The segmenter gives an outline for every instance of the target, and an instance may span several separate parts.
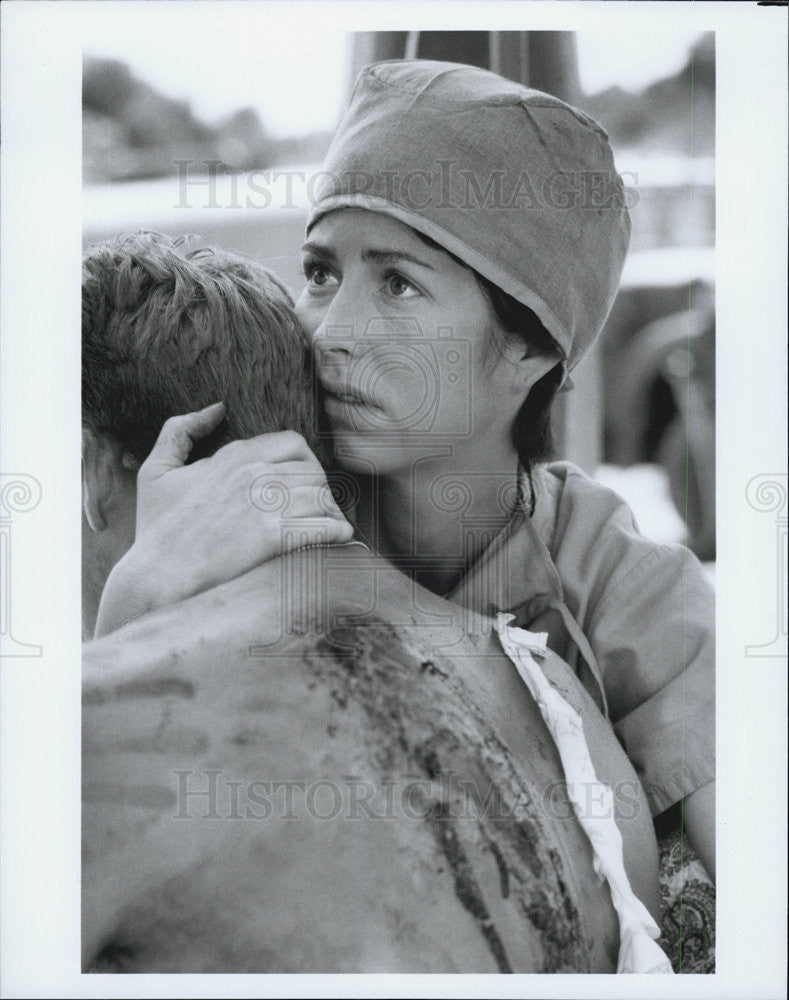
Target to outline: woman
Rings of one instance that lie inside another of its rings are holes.
[[[696,561],[685,549],[654,545],[641,537],[625,504],[568,464],[539,465],[547,450],[550,401],[601,329],[616,293],[629,237],[629,219],[606,135],[590,118],[561,102],[480,70],[444,63],[394,61],[363,70],[331,149],[309,221],[304,264],[307,282],[296,309],[313,342],[338,464],[351,477],[358,535],[429,589],[483,614],[511,610],[520,626],[548,631],[551,648],[577,668],[584,683],[607,712],[641,779],[655,815],[682,800],[685,826],[708,869],[714,872],[714,680],[712,595]],[[177,537],[185,508],[175,508],[165,474],[149,484],[133,558],[113,583],[143,593],[152,565],[160,572],[160,539]],[[203,565],[205,586],[256,564],[252,542],[247,566],[224,566],[221,537],[216,545],[191,554],[188,594],[200,588],[194,566]],[[203,412],[170,425],[179,454],[158,470],[184,462],[189,444],[222,416]],[[212,504],[223,511],[224,532],[231,531],[239,493],[217,491],[213,482]]]

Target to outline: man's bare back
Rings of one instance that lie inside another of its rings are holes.
[[[423,590],[360,548],[299,551],[85,646],[84,662],[83,965],[91,971],[173,972],[612,972],[616,966],[618,927],[608,888],[593,871],[591,849],[567,801],[559,756],[534,702],[485,621]],[[657,913],[657,854],[650,814],[634,773],[609,726],[562,661],[550,654],[542,663],[550,679],[581,714],[597,777],[614,787],[629,877],[637,895]]]

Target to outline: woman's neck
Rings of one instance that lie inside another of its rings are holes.
[[[405,571],[413,574],[420,584],[439,594],[448,594],[510,518],[518,498],[517,456],[511,455],[506,463],[476,472],[465,472],[428,460],[414,463],[404,474],[365,477],[359,480],[361,496],[357,511],[358,531],[375,550]]]

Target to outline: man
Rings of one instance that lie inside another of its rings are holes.
[[[205,407],[213,429],[190,449],[189,462],[211,454],[228,442],[249,439],[263,433],[288,429],[300,434],[283,436],[277,449],[266,451],[267,460],[290,463],[284,470],[293,486],[290,502],[300,517],[315,517],[307,528],[323,540],[346,540],[351,534],[325,485],[325,477],[312,452],[322,448],[307,342],[293,314],[290,295],[274,275],[257,263],[215,248],[190,248],[187,242],[148,232],[125,236],[90,249],[84,256],[82,289],[83,639],[93,637],[100,598],[109,573],[134,542],[138,470],[154,446],[163,424],[171,415]],[[258,521],[267,513],[258,506],[249,512]],[[249,446],[251,463],[257,460],[254,444]]]

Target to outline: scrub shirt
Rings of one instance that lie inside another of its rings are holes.
[[[714,693],[714,597],[711,585],[696,557],[683,546],[654,543],[639,534],[632,512],[617,494],[595,482],[571,463],[559,462],[537,467],[532,476],[536,503],[532,518],[519,503],[506,527],[496,535],[448,599],[490,617],[500,610],[514,613],[518,627],[549,632],[548,646],[571,665],[610,720],[640,778],[654,816],[715,778]]]

